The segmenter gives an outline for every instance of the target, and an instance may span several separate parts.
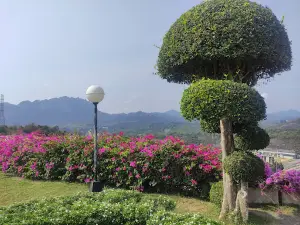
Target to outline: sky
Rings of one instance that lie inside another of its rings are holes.
[[[0,93],[4,94],[6,102],[17,104],[22,101],[27,100],[33,101],[64,96],[85,98],[85,92],[88,87],[95,84],[102,86],[105,92],[105,98],[99,105],[99,110],[110,113],[133,112],[137,111],[154,112],[161,112],[173,109],[179,110],[179,104],[183,90],[188,86],[170,83],[153,74],[159,50],[156,46],[160,46],[164,35],[180,15],[201,2],[200,0],[116,0],[112,1],[102,0],[0,0]],[[300,0],[257,0],[260,4],[269,6],[280,20],[283,15],[289,37],[292,42],[293,60],[292,70],[276,77],[268,83],[258,85],[257,89],[265,97],[269,113],[273,112],[292,109],[300,110],[300,77],[297,73],[300,69],[300,31],[299,27],[300,15]]]

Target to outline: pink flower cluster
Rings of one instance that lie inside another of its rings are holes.
[[[263,182],[259,183],[259,187],[260,187],[262,191],[273,189],[279,190],[286,193],[299,193],[300,195],[300,170],[280,170],[273,172],[271,166],[270,168],[270,164],[265,162],[265,179]],[[258,154],[256,155],[262,159],[262,155]]]
[[[269,189],[275,189],[280,190],[287,193],[300,193],[300,170],[290,170],[284,171],[278,171],[274,173],[267,177],[265,181],[259,185],[262,190],[263,191]]]
[[[37,170],[38,162],[36,159],[32,162],[33,158],[29,161],[23,162],[24,158],[30,158],[30,155],[42,155],[47,152],[47,148],[45,148],[45,144],[52,142],[60,143],[65,140],[63,136],[46,136],[38,132],[34,132],[29,134],[21,134],[9,136],[0,136],[0,164],[4,173],[9,168],[14,168],[19,174],[23,172],[26,166],[32,170],[36,177],[39,175],[39,171]],[[53,168],[54,164],[53,162],[48,162],[44,167],[49,170]]]
[[[110,135],[106,133],[99,135],[99,136],[98,163],[97,173],[101,175],[100,179],[104,180],[110,184],[127,188],[133,187],[139,190],[144,190],[145,185],[158,190],[163,189],[171,190],[173,188],[198,190],[197,185],[218,180],[221,175],[220,150],[210,145],[186,145],[183,140],[172,136],[169,136],[161,140],[156,139],[152,134],[140,137],[125,137],[123,133]],[[24,176],[28,178],[49,179],[61,179],[69,181],[91,182],[93,179],[93,137],[84,137],[76,135],[54,136],[47,136],[37,133],[31,133],[0,137],[0,163],[3,171],[13,173],[19,176]]]

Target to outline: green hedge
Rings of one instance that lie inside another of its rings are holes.
[[[217,205],[217,206],[221,206],[222,205],[223,193],[223,181],[219,181],[219,182],[214,183],[211,185],[210,196],[210,202],[211,202]]]
[[[197,215],[190,216],[186,215],[179,215],[167,212],[175,208],[175,202],[168,198],[162,196],[152,195],[147,195],[134,191],[128,191],[113,189],[106,189],[100,193],[88,193],[65,197],[49,198],[0,208],[0,225],[19,225],[23,224],[30,225],[93,225],[97,224],[106,225],[136,225],[159,224],[220,224]]]

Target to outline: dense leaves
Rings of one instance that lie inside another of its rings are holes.
[[[151,134],[143,137],[130,138],[119,135],[102,134],[99,138],[99,145],[98,154],[99,166],[97,170],[101,181],[105,181],[107,185],[143,190],[159,192],[179,192],[183,194],[198,196],[208,199],[208,182],[219,180],[221,166],[219,158],[220,150],[211,146],[195,145],[185,145],[183,141],[177,138],[170,136],[162,140],[156,139]],[[36,133],[25,135],[4,136],[0,137],[0,162],[4,172],[12,173],[22,177],[33,179],[54,180],[64,180],[72,182],[89,182],[93,180],[93,173],[92,169],[93,161],[93,140],[90,135],[87,137],[75,135],[55,136],[47,136]]]
[[[200,120],[200,127],[208,133],[217,133],[217,134],[221,133],[220,126],[220,122],[215,121],[214,123],[210,123],[204,120]],[[253,122],[245,123],[240,124],[242,123],[233,122],[232,125],[233,134],[234,133],[240,133],[240,132],[253,124]]]
[[[220,119],[226,118],[230,120],[234,123],[243,124],[247,124],[253,121],[259,121],[265,118],[266,110],[266,105],[263,98],[255,89],[251,88],[246,85],[230,81],[210,80],[202,80],[191,84],[191,86],[184,91],[181,101],[181,111],[183,116],[188,120],[204,120],[209,126],[207,127],[218,127]],[[206,126],[201,128],[205,130]],[[207,130],[211,132],[211,129]]]
[[[267,132],[263,129],[257,126],[249,126],[238,134],[235,138],[235,147],[242,150],[260,150],[265,148],[269,145],[270,141],[270,138]]]
[[[164,37],[162,46],[161,46],[157,63],[158,75],[169,82],[184,83],[191,83],[204,77],[215,79],[224,79],[224,74],[228,75],[230,79],[238,82],[242,82],[252,86],[256,84],[258,79],[273,77],[277,73],[290,70],[292,57],[290,42],[284,26],[276,17],[269,8],[247,0],[207,0],[196,6],[182,15],[171,27]]]
[[[255,155],[250,152],[240,151],[235,151],[230,155],[225,158],[224,163],[224,169],[227,173],[231,175],[233,179],[237,182],[243,181],[246,182],[253,182],[253,183],[263,179],[265,174],[265,167],[264,163],[259,157]]]
[[[145,224],[150,217],[150,215],[160,210],[172,210],[175,206],[175,202],[164,197],[154,197],[148,196],[135,192],[112,190],[106,190],[101,193],[95,194],[82,194],[69,197],[63,197],[33,201],[23,204],[15,205],[5,208],[0,208],[0,224],[27,224],[36,225],[40,224],[67,225],[91,225],[97,224],[106,225],[137,224],[135,225]]]
[[[224,224],[221,222],[217,222],[206,218],[201,215],[197,214],[178,214],[171,212],[164,211],[160,211],[152,216],[147,223],[147,225],[175,225],[173,224],[180,225],[217,225]]]
[[[222,203],[223,195],[223,181],[219,181],[219,182],[214,183],[211,185],[210,194],[210,202],[211,202],[220,207],[221,207]]]

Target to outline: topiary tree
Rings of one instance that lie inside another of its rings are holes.
[[[183,83],[189,84],[204,77],[214,79],[224,79],[224,74],[228,75],[228,79],[254,86],[259,79],[267,79],[273,77],[275,74],[290,70],[291,67],[292,55],[290,42],[284,26],[276,17],[268,7],[264,7],[254,2],[247,0],[207,0],[183,14],[171,27],[164,37],[157,61],[157,74],[168,82]]]
[[[184,92],[181,101],[181,112],[185,119],[192,121],[195,120],[205,121],[208,127],[215,127],[218,120],[221,133],[222,158],[224,162],[226,157],[232,153],[234,149],[234,145],[232,124],[252,124],[265,118],[266,112],[266,106],[263,98],[255,89],[251,88],[245,84],[237,83],[232,81],[210,80],[202,80],[191,84]],[[232,178],[228,173],[223,172],[224,193],[221,213],[221,217],[225,216],[230,211],[234,209],[235,205],[235,193]],[[205,126],[201,128],[205,130]]]
[[[254,86],[259,79],[268,79],[279,73],[290,70],[292,59],[291,45],[284,26],[276,17],[270,9],[248,0],[206,0],[185,13],[174,23],[164,37],[157,61],[157,75],[169,82],[190,84],[204,78],[219,80],[229,80]],[[220,122],[218,117],[209,116],[212,109],[211,105],[207,110],[201,109],[202,114],[201,119],[198,112],[192,113],[192,107],[196,106],[197,102],[193,102],[187,110],[186,116],[191,118],[200,120],[203,129],[209,132],[217,131],[223,134],[222,144],[223,152],[229,155],[233,147],[233,132],[238,133],[239,127],[257,122],[257,118],[252,118],[254,111],[249,111],[249,115],[245,114],[235,114],[234,118],[228,114]],[[229,193],[227,203],[222,205],[221,218],[233,207],[231,193]],[[207,95],[207,100],[212,106],[217,105],[222,98],[213,100]],[[234,98],[234,105],[242,106],[237,104],[238,98]],[[241,118],[246,115],[246,120]],[[218,130],[219,122],[221,126]]]
[[[240,189],[237,194],[235,212],[237,215],[236,219],[240,219],[240,215],[245,223],[248,219],[248,203],[247,199],[248,193],[248,182],[256,183],[255,182],[264,178],[264,172],[265,166],[263,161],[258,157],[252,153],[248,151],[234,151],[230,156],[226,157],[223,163],[225,172],[232,176],[233,180],[240,185]]]

